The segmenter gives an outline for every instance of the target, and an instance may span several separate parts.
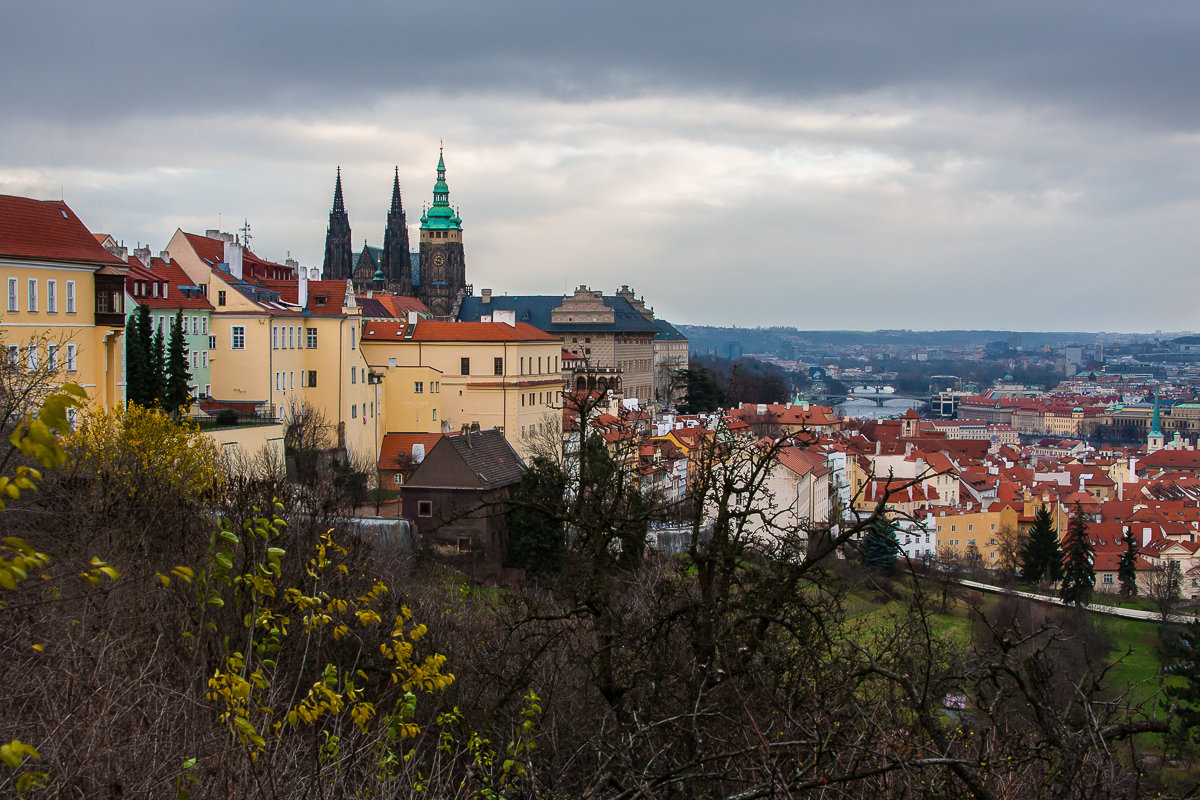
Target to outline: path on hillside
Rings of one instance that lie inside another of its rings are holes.
[[[994,593],[1011,595],[1042,602],[1058,605],[1066,605],[1062,599],[1056,597],[1029,592],[1010,589],[967,579],[959,579],[959,583],[964,586]],[[1161,621],[1161,615],[1156,611],[1151,611],[1093,604],[1089,604],[1084,607],[1092,612],[1140,620]],[[1169,621],[1184,624],[1194,621],[1197,617],[1190,615],[1175,614],[1169,616]]]

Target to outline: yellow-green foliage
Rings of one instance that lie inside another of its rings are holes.
[[[47,397],[36,416],[20,423],[10,437],[11,449],[3,462],[16,451],[46,468],[61,466],[66,458],[57,432],[69,429],[68,410],[79,407],[86,398],[86,392],[78,384],[68,383],[58,392]],[[39,571],[49,564],[50,558],[18,537],[6,537],[0,545],[0,590],[13,591],[35,571]],[[36,469],[27,465],[19,465],[11,477],[0,475],[0,512],[6,508],[6,500],[18,499],[22,491],[33,491],[43,475]],[[0,745],[0,760],[11,769],[20,769],[26,760],[41,761],[37,748],[13,738],[8,744]],[[37,770],[26,770],[18,776],[15,785],[18,792],[22,794],[44,783],[46,774]],[[92,568],[85,576],[90,580],[99,580],[97,572],[116,580],[116,570],[93,557]]]
[[[454,676],[443,671],[446,657],[436,654],[420,656],[415,649],[428,630],[421,624],[413,625],[411,611],[403,606],[388,627],[379,612],[389,588],[379,581],[359,596],[340,597],[330,591],[349,570],[343,559],[348,552],[334,541],[330,532],[321,536],[304,568],[304,586],[280,586],[282,549],[276,546],[285,526],[279,515],[249,520],[237,534],[224,523],[211,539],[209,564],[195,575],[182,566],[172,572],[195,586],[202,609],[223,609],[230,605],[245,610],[237,636],[224,637],[225,660],[208,681],[207,698],[216,704],[220,719],[255,760],[290,729],[321,725],[327,755],[339,746],[337,719],[345,716],[364,735],[378,723],[401,739],[414,737],[421,731],[409,714],[386,714],[377,722],[376,698],[392,684],[405,691],[403,705],[418,692],[428,694],[442,691],[452,683]],[[329,661],[321,668],[319,679],[307,686],[286,684],[306,664],[279,664],[280,653],[321,653],[321,643],[354,644],[338,651],[350,655],[340,663]],[[386,674],[372,678],[356,666],[369,649],[378,651],[388,663]],[[202,620],[200,630],[188,633],[193,639],[202,635],[207,623]],[[159,582],[169,587],[173,577],[159,574]]]
[[[222,477],[221,460],[214,441],[199,432],[194,424],[174,420],[159,410],[131,406],[125,409],[90,409],[81,415],[77,425],[65,438],[64,445],[74,468],[87,475],[95,484],[99,502],[115,504],[156,502],[165,498],[173,503],[186,502],[209,496],[220,487]]]

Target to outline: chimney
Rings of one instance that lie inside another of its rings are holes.
[[[306,307],[308,296],[308,282],[307,271],[303,269],[297,269],[298,283],[298,304],[300,308]],[[298,267],[295,261],[288,266]],[[290,258],[288,262],[292,262]]]
[[[492,294],[492,290],[490,288],[486,288],[481,290],[481,304],[490,304]]]
[[[216,229],[207,229],[205,233],[205,237],[211,239],[218,240],[222,239],[220,231]]]
[[[419,316],[417,311],[411,310],[407,312],[407,325],[416,325],[418,322]]]
[[[912,455],[913,447],[912,442],[905,442],[905,457],[907,458]]]
[[[230,275],[240,281],[243,277],[243,270],[242,247],[230,237],[229,239],[223,239],[224,243],[224,261],[228,264]]]
[[[151,252],[149,246],[140,246],[134,249],[133,254],[144,266],[148,267],[150,266]]]
[[[295,259],[289,257],[285,259],[285,266],[289,267],[295,270],[299,271],[299,262]]]

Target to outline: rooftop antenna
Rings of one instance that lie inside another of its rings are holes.
[[[244,218],[244,223],[243,227],[239,229],[242,234],[242,245],[248,250],[252,236],[251,235],[251,226],[247,219]]]

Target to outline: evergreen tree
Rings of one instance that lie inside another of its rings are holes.
[[[1128,598],[1136,597],[1138,593],[1136,563],[1139,553],[1136,539],[1130,532],[1126,532],[1123,538],[1125,548],[1120,557],[1118,572],[1118,577],[1120,585],[1120,596]]]
[[[1094,549],[1088,537],[1087,524],[1080,505],[1076,504],[1074,512],[1071,517],[1062,545],[1063,555],[1063,573],[1060,595],[1065,602],[1083,606],[1088,602],[1095,584],[1094,565]]]
[[[1163,643],[1163,652],[1168,665],[1166,669],[1167,674],[1180,678],[1182,682],[1168,682],[1164,689],[1169,703],[1176,704],[1177,732],[1181,740],[1194,739],[1200,742],[1200,620],[1192,620],[1178,636]]]
[[[165,406],[166,386],[166,373],[164,337],[161,324],[155,327],[150,342],[148,364],[149,391],[147,407],[152,406],[161,408]]]
[[[901,548],[892,523],[880,516],[863,538],[862,559],[867,566],[885,573],[889,573],[893,570],[901,552]]]
[[[713,371],[703,367],[678,370],[678,378],[686,387],[686,395],[679,405],[680,412],[688,414],[701,413],[714,411],[722,405],[724,397]]]
[[[566,550],[565,528],[567,476],[560,466],[540,456],[535,458],[519,482],[510,488],[506,515],[509,537],[509,561],[525,569],[528,576],[547,576],[557,574],[562,568]]]
[[[1033,584],[1038,584],[1044,580],[1052,583],[1061,579],[1062,556],[1057,533],[1048,507],[1043,506],[1036,512],[1033,526],[1028,539],[1020,554],[1022,578]]]
[[[125,346],[126,374],[126,389],[127,403],[131,405],[147,406],[148,358],[147,339],[143,332],[149,330],[148,309],[140,305],[135,313],[131,317],[126,327]],[[143,315],[147,319],[143,326]]]
[[[164,403],[166,410],[174,414],[190,406],[191,400],[189,388],[191,374],[188,368],[187,351],[184,341],[182,311],[178,310],[172,324],[166,362],[165,391]]]

